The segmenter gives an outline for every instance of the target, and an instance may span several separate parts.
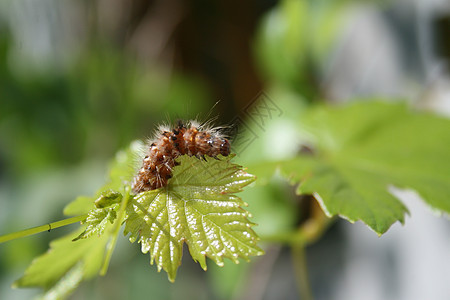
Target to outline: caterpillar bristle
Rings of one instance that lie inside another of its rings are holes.
[[[227,157],[230,153],[230,142],[221,133],[221,128],[211,126],[211,122],[200,123],[194,120],[185,122],[179,119],[174,127],[163,125],[159,126],[154,139],[149,140],[147,148],[147,152],[142,162],[142,166],[135,177],[132,186],[133,193],[138,194],[142,192],[157,189],[166,186],[170,178],[172,178],[172,171],[173,167],[179,164],[175,160],[178,156],[185,155],[193,156],[206,161],[206,156],[216,158],[219,154]]]

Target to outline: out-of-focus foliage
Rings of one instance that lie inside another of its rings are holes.
[[[283,0],[264,17],[255,42],[255,53],[260,63],[259,68],[266,79],[273,84],[282,85],[303,95],[313,98],[318,96],[318,79],[323,67],[327,62],[330,53],[337,39],[337,35],[345,24],[345,17],[348,12],[346,9],[350,3],[346,0],[332,1],[327,0],[311,1]]]
[[[58,74],[40,77],[16,77],[7,72],[0,83],[2,92],[1,115],[4,131],[2,138],[4,145],[2,149],[13,161],[17,172],[26,172],[30,169],[77,161],[94,157],[110,156],[118,149],[125,146],[138,132],[148,136],[151,125],[166,120],[159,112],[165,110],[167,105],[175,107],[175,101],[180,104],[181,110],[173,113],[186,114],[185,108],[180,99],[182,94],[191,98],[192,111],[202,110],[205,92],[199,92],[195,80],[177,76],[171,81],[159,72],[145,70],[121,53],[111,49],[106,45],[98,45],[79,57],[79,61],[63,76]],[[8,65],[5,56],[0,57],[2,65]]]
[[[450,120],[409,110],[403,105],[384,104],[379,102],[367,102],[336,108],[318,106],[304,111],[296,124],[298,136],[292,136],[289,143],[294,143],[298,148],[298,154],[283,161],[274,160],[269,157],[257,163],[252,164],[251,171],[264,181],[268,181],[276,169],[298,186],[297,193],[314,194],[328,216],[338,215],[352,222],[361,220],[377,233],[382,234],[396,221],[403,222],[407,208],[388,192],[389,185],[415,189],[434,209],[450,213],[450,203],[446,197],[450,192],[449,153],[446,149],[450,144]]]

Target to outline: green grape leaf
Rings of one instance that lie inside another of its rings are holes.
[[[217,159],[206,157],[203,161],[193,157],[183,156],[177,159],[180,165],[174,168],[173,176],[166,187],[159,189],[138,194],[128,203],[126,224],[124,234],[130,234],[129,238],[131,242],[138,240],[141,244],[142,253],[150,253],[151,263],[156,262],[158,270],[164,269],[168,274],[169,280],[173,282],[176,276],[177,269],[181,262],[183,243],[187,243],[192,258],[200,263],[201,267],[206,270],[206,257],[212,259],[218,266],[223,266],[223,258],[228,258],[239,264],[239,257],[248,260],[250,256],[262,255],[263,251],[256,245],[258,238],[251,228],[254,224],[249,221],[250,214],[241,207],[247,205],[238,197],[233,195],[255,180],[254,176],[247,173],[241,167],[230,162],[231,157]]]
[[[312,151],[302,152],[294,158],[276,162],[261,162],[248,168],[258,176],[267,179],[277,168],[294,183],[300,183],[297,192],[314,194],[328,216],[338,215],[352,222],[361,220],[379,235],[387,231],[391,225],[397,221],[404,222],[404,216],[408,211],[405,205],[388,192],[389,185],[413,189],[421,195],[424,201],[437,210],[450,213],[450,153],[450,120],[433,115],[410,110],[403,104],[389,104],[375,101],[355,103],[341,107],[319,106],[309,110],[302,115],[298,130],[305,133],[302,137]]]
[[[108,223],[113,224],[117,217],[117,209],[119,208],[119,204],[115,204],[110,207],[93,209],[89,213],[87,218],[85,222],[87,226],[84,232],[83,232],[77,237],[72,241],[78,241],[76,240],[88,238],[95,234],[99,236],[103,234],[105,230]]]
[[[121,224],[126,220],[125,234],[131,233],[130,240],[141,242],[143,252],[150,252],[152,262],[156,261],[159,270],[166,270],[172,282],[175,278],[177,269],[181,262],[183,242],[186,242],[194,260],[199,261],[202,268],[206,269],[206,257],[210,257],[219,265],[223,265],[224,256],[238,264],[240,258],[247,259],[251,256],[260,255],[264,252],[256,245],[258,238],[251,228],[254,224],[248,221],[249,213],[241,207],[247,205],[234,194],[255,180],[254,176],[246,173],[240,166],[230,163],[231,156],[227,158],[221,157],[217,159],[209,158],[202,160],[191,157],[179,157],[180,166],[174,167],[173,176],[167,187],[135,195],[130,195],[130,181],[134,174],[133,164],[143,144],[134,142],[130,148],[118,154],[112,165],[109,183],[99,190],[96,197],[79,197],[65,208],[65,215],[88,214],[84,226],[79,230],[66,236],[51,242],[49,251],[34,260],[25,272],[24,276],[15,282],[15,287],[42,287],[46,292],[45,297],[61,298],[67,296],[81,281],[106,272]]]
[[[72,241],[76,241],[83,238],[88,238],[94,234],[101,235],[104,231],[108,222],[113,224],[117,216],[117,211],[120,203],[123,197],[120,193],[111,190],[107,190],[100,194],[99,198],[94,202],[97,208],[90,210],[86,219],[83,223],[87,224],[86,230]],[[82,199],[88,197],[84,197],[73,203],[74,203],[72,208],[75,207],[75,203],[79,204],[77,203],[88,201],[87,199]],[[91,203],[91,199],[89,199],[89,203]]]
[[[73,243],[74,232],[51,242],[49,251],[35,259],[27,269],[24,275],[14,283],[14,287],[34,287],[38,286],[44,288],[46,291],[51,289],[55,291],[61,289],[61,286],[65,286],[69,290],[75,288],[77,284],[81,281],[80,277],[84,279],[90,278],[96,275],[100,269],[103,263],[106,245],[109,239],[109,235],[80,240]],[[70,273],[74,273],[78,279],[64,284],[67,278],[74,278]]]
[[[119,152],[111,165],[109,182],[96,193],[97,197],[79,197],[65,207],[64,214],[69,215],[77,215],[89,213],[83,228],[51,242],[49,251],[34,260],[27,269],[23,277],[15,282],[15,287],[42,287],[46,292],[45,296],[56,298],[61,298],[68,295],[81,281],[97,275],[100,270],[103,274],[107,268],[121,224],[125,218],[125,209],[129,196],[129,181],[134,172],[133,163],[143,144],[139,142],[133,142],[128,149]]]
[[[46,291],[40,299],[64,299],[68,297],[77,287],[83,279],[83,263],[78,263],[68,271],[56,284]]]

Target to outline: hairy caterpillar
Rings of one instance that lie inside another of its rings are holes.
[[[181,155],[187,155],[201,158],[205,156],[216,157],[220,154],[227,157],[230,153],[230,142],[220,134],[219,130],[204,125],[200,125],[198,122],[192,121],[185,123],[178,121],[176,126],[171,129],[165,126],[160,126],[154,139],[150,142],[141,167],[136,175],[132,184],[132,191],[136,194],[146,191],[157,189],[166,186],[169,180],[172,176],[172,168],[177,165],[175,159]]]

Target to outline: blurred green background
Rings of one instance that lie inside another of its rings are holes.
[[[280,108],[275,120],[257,133],[260,142],[283,131],[287,137],[270,154],[280,158],[294,151],[289,143],[290,123],[303,108],[313,103],[338,103],[376,97],[394,101],[404,99],[419,107],[450,116],[450,4],[444,0],[431,2],[416,0],[374,1],[331,0],[301,1],[173,1],[113,0],[107,1],[3,0],[0,4],[0,235],[62,219],[62,208],[78,195],[91,195],[103,184],[109,161],[115,153],[135,139],[150,137],[157,124],[174,121],[178,118],[206,120],[213,117],[216,125],[234,126],[237,118],[244,123],[249,122],[247,109],[262,94]],[[288,250],[276,245],[268,245],[266,256],[254,259],[254,263],[235,266],[229,261],[222,270],[210,263],[206,274],[186,254],[175,284],[169,284],[165,274],[148,265],[148,255],[142,255],[138,247],[122,238],[115,252],[108,274],[85,283],[72,295],[75,299],[297,299],[298,295]],[[345,273],[353,237],[346,222],[337,222],[319,242],[308,249],[312,287],[317,299],[335,299],[336,295],[359,300],[360,290],[344,284],[352,276]],[[260,226],[256,230],[264,235],[297,224],[303,213],[286,181],[280,179],[244,198]],[[27,299],[38,294],[39,290],[13,290],[9,287],[35,256],[46,251],[49,241],[71,230],[64,228],[4,244],[0,248],[0,299]],[[367,281],[374,285],[380,299],[407,299],[413,284],[399,280],[393,284],[374,274]],[[278,211],[258,205],[258,199],[265,197],[280,201]],[[388,265],[396,251],[383,251],[381,260]],[[396,248],[388,240],[383,249]],[[252,158],[237,158],[244,165]]]

